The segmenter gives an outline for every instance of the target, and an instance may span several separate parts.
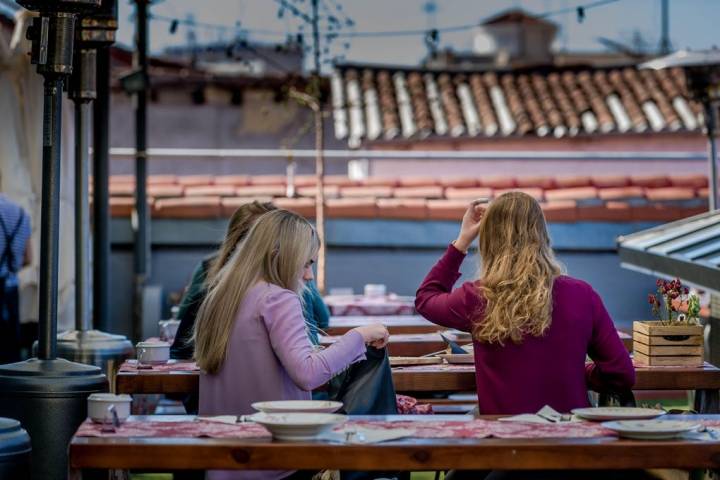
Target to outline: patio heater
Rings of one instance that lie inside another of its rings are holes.
[[[117,4],[115,0],[102,0],[102,6],[97,11],[79,18],[76,27],[75,41],[76,45],[73,72],[69,82],[68,95],[73,100],[75,109],[75,329],[58,335],[58,357],[102,367],[113,386],[115,366],[135,353],[132,345],[125,336],[106,333],[92,328],[89,304],[89,260],[90,256],[89,243],[90,232],[89,211],[89,155],[88,146],[91,102],[97,98],[96,79],[96,58],[98,49],[111,45],[114,41],[117,28]]]
[[[43,131],[40,276],[39,289],[39,345],[37,357],[21,362],[0,366],[0,416],[18,419],[30,435],[34,453],[32,479],[61,480],[67,478],[68,464],[67,452],[68,442],[80,423],[87,417],[86,400],[89,393],[107,390],[107,380],[98,367],[76,363],[57,358],[57,298],[58,294],[59,210],[62,88],[65,79],[72,71],[73,46],[76,15],[91,11],[99,5],[99,0],[18,0],[21,5],[39,13],[28,29],[27,36],[32,43],[31,59],[44,79],[44,108]]]
[[[717,106],[720,101],[720,50],[714,49],[705,51],[681,51],[641,64],[639,68],[655,69],[674,68],[683,68],[686,74],[688,90],[693,99],[699,102],[703,105],[705,128],[708,139],[709,167],[709,208],[712,212],[720,206],[718,195],[717,156],[716,138],[717,130],[717,119],[716,114]]]

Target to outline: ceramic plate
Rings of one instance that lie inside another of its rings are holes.
[[[247,419],[264,426],[269,430],[275,439],[289,441],[296,441],[313,440],[319,435],[331,429],[336,425],[345,421],[347,416],[343,415],[326,413],[266,413],[262,412],[251,416]]]
[[[681,435],[698,429],[699,425],[694,423],[681,421],[643,420],[627,420],[623,421],[602,422],[602,426],[616,432],[622,437],[634,439],[649,440],[658,440],[675,438]]]
[[[597,407],[593,408],[585,408],[573,409],[572,413],[576,416],[586,420],[600,421],[613,420],[637,420],[654,418],[665,414],[665,411],[657,409],[628,407]]]
[[[256,402],[251,405],[254,409],[261,412],[270,413],[332,413],[342,408],[343,402],[315,400],[288,400],[286,401],[276,401]]]

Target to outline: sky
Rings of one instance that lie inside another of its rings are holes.
[[[509,8],[522,8],[532,13],[544,13],[567,9],[572,12],[549,15],[548,19],[558,23],[560,30],[555,45],[556,49],[575,51],[596,51],[606,49],[597,39],[603,37],[630,44],[639,35],[652,49],[659,44],[661,19],[661,0],[620,0],[586,10],[584,22],[579,23],[573,7],[597,3],[593,0],[320,0],[322,17],[330,12],[339,19],[351,18],[355,25],[351,27],[343,26],[342,32],[367,32],[409,30],[421,30],[477,24],[486,18]],[[286,9],[282,18],[278,18],[279,4],[285,1],[305,12],[310,12],[310,0],[155,0],[150,8],[153,15],[184,20],[193,17],[195,22],[226,26],[225,30],[195,27],[194,32],[198,44],[230,40],[238,35],[238,27],[262,32],[245,34],[250,41],[275,43],[283,41],[289,33],[305,32],[304,39],[309,40],[310,27]],[[341,57],[352,62],[416,65],[428,53],[422,34],[403,36],[337,38],[330,43],[326,59]],[[668,0],[670,7],[670,37],[674,48],[702,49],[720,45],[717,23],[720,18],[720,0]],[[150,47],[152,52],[159,52],[168,45],[187,45],[189,29],[181,23],[173,35],[170,31],[170,20],[151,20]],[[132,15],[134,7],[131,0],[118,0],[120,4],[118,42],[132,46],[134,30]],[[475,30],[468,29],[455,32],[440,32],[439,47],[466,51],[471,49]],[[434,5],[435,14],[427,15],[428,4]]]

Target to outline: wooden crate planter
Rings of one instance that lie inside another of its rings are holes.
[[[664,325],[658,321],[650,321],[644,322],[634,321],[633,326],[633,353],[636,364],[647,366],[699,366],[703,364],[704,358],[704,345],[703,326],[679,324],[673,325]]]

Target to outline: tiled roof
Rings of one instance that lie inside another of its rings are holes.
[[[701,175],[663,176],[658,175],[628,176],[609,175],[605,176],[513,177],[454,177],[444,178],[422,177],[378,177],[359,182],[340,176],[330,176],[325,190],[327,216],[331,218],[379,218],[425,220],[459,220],[470,201],[481,197],[493,198],[509,190],[522,190],[540,201],[549,222],[603,221],[608,222],[651,221],[665,222],[685,217],[707,210],[707,179]],[[240,175],[216,176],[192,176],[158,175],[148,177],[148,194],[153,217],[182,219],[229,217],[238,206],[253,200],[269,201],[307,217],[315,217],[315,180],[313,176],[296,176],[297,198],[286,198],[285,177],[273,175],[244,176]],[[129,216],[133,207],[134,181],[131,176],[112,176],[110,182],[112,216]]]
[[[446,72],[357,65],[346,65],[337,67],[331,79],[332,101],[335,130],[338,139],[346,139],[353,148],[365,140],[421,139],[429,136],[450,137],[501,137],[529,135],[563,137],[584,134],[607,134],[652,132],[700,131],[700,107],[688,98],[684,74],[681,69],[657,70],[639,70],[633,67],[610,69],[584,68],[548,68],[529,70],[470,72]]]

